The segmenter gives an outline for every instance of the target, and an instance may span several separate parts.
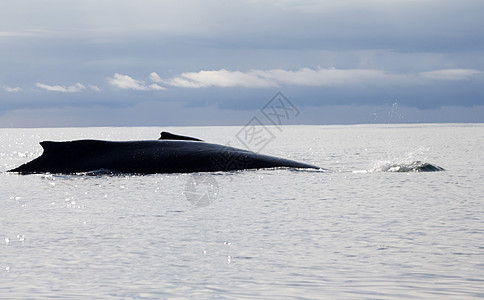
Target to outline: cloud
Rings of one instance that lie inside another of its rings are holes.
[[[194,72],[185,72],[178,76],[168,79],[161,79],[157,73],[151,73],[150,78],[154,81],[177,87],[192,88],[219,87],[237,87],[256,88],[277,87],[283,85],[306,86],[337,86],[374,83],[377,84],[383,81],[409,81],[413,76],[392,73],[381,70],[371,69],[350,69],[318,68],[314,69],[308,68],[302,68],[295,71],[279,69],[265,70],[250,70],[246,72],[236,71],[229,71],[225,69]]]
[[[151,90],[164,90],[167,89],[157,84],[150,84],[149,87]]]
[[[176,87],[189,88],[226,87],[263,88],[269,87],[292,86],[323,87],[334,87],[364,85],[381,85],[385,84],[402,85],[422,85],[422,79],[443,80],[443,81],[452,80],[471,80],[483,75],[483,71],[472,69],[445,69],[426,72],[414,73],[399,73],[376,69],[347,69],[325,68],[317,67],[319,68],[302,68],[294,71],[281,69],[261,70],[255,69],[244,72],[240,71],[230,71],[225,69],[215,70],[204,70],[197,72],[186,72],[172,78],[167,79],[163,79],[155,72],[151,73],[150,77],[152,81]]]
[[[69,86],[53,85],[49,85],[40,83],[36,83],[36,86],[42,89],[49,91],[67,93],[75,93],[80,92],[86,88],[83,84],[79,83]]]
[[[98,92],[102,90],[96,85],[89,85],[90,89],[94,91],[97,91]]]
[[[439,70],[432,71],[419,73],[422,77],[431,79],[440,80],[458,81],[467,80],[471,79],[484,74],[484,72],[478,70],[470,69],[443,69]]]
[[[247,87],[251,88],[258,87],[266,87],[277,86],[277,82],[265,76],[259,71],[239,72],[241,71],[229,71],[225,69],[215,70],[195,72],[189,72],[183,73],[179,76],[166,80],[160,81],[172,86],[192,88],[211,87]]]
[[[19,87],[12,87],[14,88],[5,85],[1,87],[5,90],[5,91],[13,93],[14,92],[18,92],[23,90]]]
[[[145,91],[149,89],[146,86],[144,81],[134,79],[127,75],[123,75],[116,72],[112,78],[108,77],[108,83],[112,85],[121,89],[129,89]]]
[[[228,88],[232,87],[253,88],[266,88],[286,86],[317,87],[344,87],[367,86],[410,86],[415,85],[420,86],[425,83],[424,79],[441,80],[470,80],[484,74],[484,72],[473,69],[447,69],[416,73],[400,73],[377,69],[348,69],[326,68],[316,67],[318,68],[303,68],[296,70],[273,69],[267,70],[254,69],[246,71],[231,71],[226,69],[212,70],[202,70],[198,72],[185,72],[171,78],[164,79],[155,72],[150,73],[149,78],[154,84],[148,85],[143,81],[134,79],[127,75],[115,74],[113,78],[108,78],[111,84],[120,88],[146,91],[151,90],[162,90],[166,89],[158,84],[184,88],[207,88],[211,87]]]
[[[121,89],[130,89],[139,91],[160,90],[164,90],[165,88],[155,83],[148,86],[144,81],[135,79],[127,75],[120,74],[116,72],[113,77],[108,77],[109,84]],[[153,72],[150,76],[152,77]]]
[[[350,84],[355,84],[375,82],[382,80],[388,80],[397,75],[381,70],[369,69],[351,69],[319,68],[317,69],[303,68],[296,71],[289,71],[280,69],[267,71],[257,71],[256,74],[269,80],[271,80],[279,84],[305,86],[338,86]]]
[[[150,72],[150,78],[153,82],[162,83],[163,81],[163,80],[156,72],[152,72],[151,74]]]

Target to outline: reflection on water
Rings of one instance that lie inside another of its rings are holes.
[[[195,174],[190,174],[186,182],[185,188],[183,193],[188,201],[193,205],[197,207],[205,207],[213,203],[217,198],[219,192],[219,188],[218,183],[214,176],[210,174],[197,173]]]

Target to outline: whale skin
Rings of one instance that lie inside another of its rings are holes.
[[[161,138],[157,140],[127,141],[85,140],[63,141],[44,141],[40,143],[44,150],[41,156],[35,159],[9,171],[23,174],[40,173],[60,173],[67,174],[88,172],[102,170],[111,172],[145,174],[164,173],[177,173],[210,172],[283,167],[290,168],[299,168],[320,169],[316,166],[287,159],[270,156],[232,147],[204,142],[194,138],[162,133]]]

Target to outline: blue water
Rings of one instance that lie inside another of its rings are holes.
[[[308,299],[463,299],[484,297],[484,124],[416,124],[406,125],[301,126],[268,127],[275,137],[255,150],[320,166],[329,171],[257,170],[225,173],[163,174],[144,176],[20,175],[3,172],[42,154],[42,149],[37,143],[43,140],[69,140],[87,138],[117,140],[156,139],[162,130],[198,137],[211,142],[241,147],[257,147],[240,136],[241,127],[229,127],[0,129],[0,299],[74,298],[125,299],[191,298]],[[407,165],[415,161],[431,163],[446,168],[444,172],[392,172],[392,166]]]

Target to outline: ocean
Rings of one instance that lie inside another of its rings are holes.
[[[245,127],[139,127],[0,129],[0,299],[176,299],[461,299],[484,298],[484,124],[382,124],[375,125],[257,127],[259,140],[249,135]],[[210,173],[137,175],[81,174],[71,175],[49,174],[21,175],[4,172],[41,155],[39,141],[86,139],[127,140],[158,139],[161,130],[196,137],[210,142],[230,145],[320,166],[325,170],[300,170],[276,169]],[[414,172],[411,167],[413,162],[429,163],[446,169],[438,172]]]

